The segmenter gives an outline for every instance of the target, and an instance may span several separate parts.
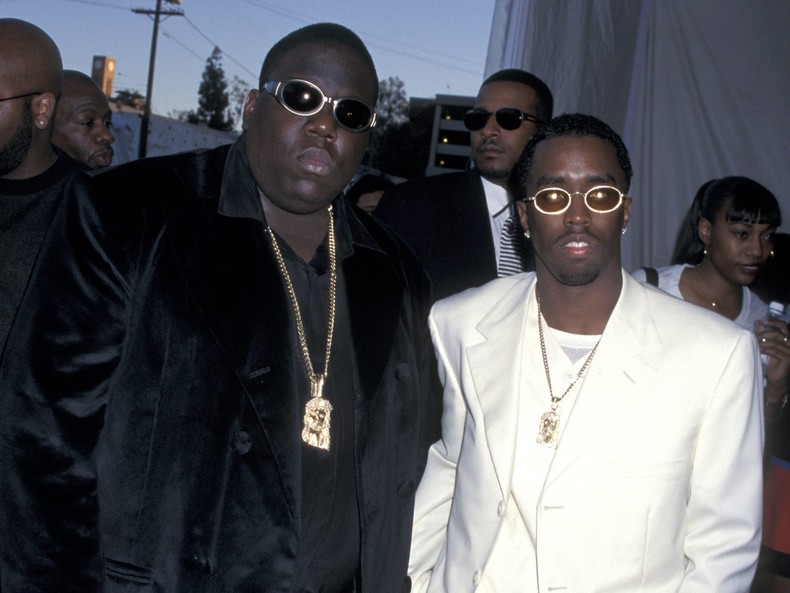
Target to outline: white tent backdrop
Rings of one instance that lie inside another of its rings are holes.
[[[496,0],[485,75],[511,66],[531,71],[548,83],[555,97],[555,113],[582,112],[598,116],[621,134],[629,150],[635,171],[629,194],[634,197],[632,220],[624,241],[623,264],[629,271],[642,265],[669,265],[677,231],[699,185],[712,178],[727,175],[748,175],[769,188],[777,197],[783,210],[783,233],[790,225],[790,0]]]

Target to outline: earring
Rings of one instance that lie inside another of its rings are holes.
[[[708,252],[707,250],[707,246],[705,245],[703,249],[703,256],[707,256]]]
[[[43,128],[45,126],[46,122],[42,119],[37,119],[36,122],[38,126]]]
[[[621,231],[621,234],[624,236],[625,235],[627,231],[627,227],[623,227]]]
[[[526,239],[530,239],[531,235],[528,229],[524,233],[524,235]]]

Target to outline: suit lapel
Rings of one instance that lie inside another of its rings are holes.
[[[546,480],[545,487],[558,478],[600,439],[605,436],[617,435],[619,428],[632,419],[632,408],[639,400],[642,389],[652,381],[656,371],[649,362],[651,354],[660,348],[660,341],[644,296],[644,288],[624,274],[624,285],[621,297],[610,318],[593,361],[590,366],[564,430]]]
[[[465,255],[477,264],[470,264],[470,268],[486,270],[490,273],[490,279],[496,278],[496,261],[491,228],[490,218],[484,189],[479,173],[475,171],[470,171],[465,174],[469,176],[469,181],[462,186],[466,188],[464,196],[459,196],[448,202],[457,212],[448,218],[453,222],[457,245],[467,245],[472,249]]]
[[[167,223],[174,253],[189,291],[205,322],[245,390],[249,402],[257,414],[283,478],[294,513],[300,508],[294,486],[300,483],[299,442],[301,415],[297,398],[292,353],[292,335],[290,306],[261,221],[219,215],[216,195],[209,198],[199,196],[196,192],[218,192],[222,170],[214,172],[213,182],[202,174],[182,175],[182,179],[201,179],[202,187],[180,188],[170,194],[175,197],[166,207]]]
[[[522,365],[518,361],[521,356],[525,327],[525,310],[532,293],[534,283],[531,276],[523,276],[516,282],[512,283],[502,297],[479,323],[477,329],[486,340],[467,348],[467,356],[477,398],[483,413],[484,428],[490,452],[502,491],[507,493],[511,483],[518,425]]]
[[[404,290],[403,280],[399,277],[390,260],[375,243],[356,217],[341,201],[340,205],[345,208],[345,214],[354,239],[354,253],[343,262],[343,272],[348,301],[352,341],[363,392],[369,396],[373,393],[380,382],[390,355],[401,313]]]

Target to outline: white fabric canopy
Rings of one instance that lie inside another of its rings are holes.
[[[790,32],[790,0],[496,0],[485,74],[513,66],[533,72],[549,84],[555,98],[555,113],[582,112],[598,116],[623,136],[634,166],[634,176],[629,193],[634,199],[630,229],[624,240],[623,263],[626,268],[668,265],[679,226],[699,185],[712,178],[727,175],[745,175],[762,183],[776,195],[783,210],[783,233],[790,227]]]

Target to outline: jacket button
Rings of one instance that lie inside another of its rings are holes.
[[[500,501],[498,504],[497,509],[497,514],[499,518],[503,517],[505,510],[505,506],[504,501]]]
[[[239,431],[234,437],[233,441],[233,445],[238,454],[242,455],[247,453],[250,449],[252,444],[252,440],[250,434],[245,431]]]
[[[397,381],[401,382],[409,379],[410,375],[410,371],[408,365],[404,364],[399,364],[395,370],[395,377]]]

